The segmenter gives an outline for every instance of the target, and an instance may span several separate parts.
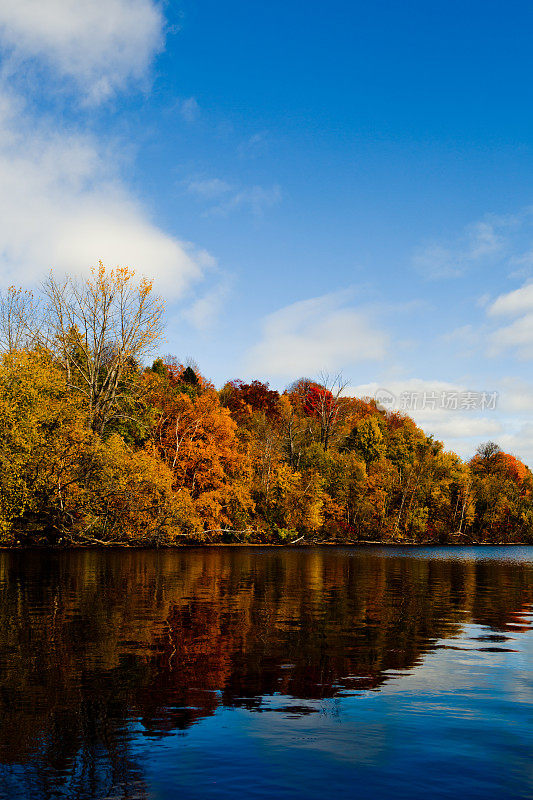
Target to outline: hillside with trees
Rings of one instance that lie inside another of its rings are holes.
[[[126,268],[107,269],[100,264],[89,279],[48,277],[40,302],[28,292],[11,288],[0,299],[0,540],[3,545],[58,545],[121,544],[158,546],[193,543],[394,542],[418,543],[533,542],[533,475],[526,465],[491,442],[482,446],[467,464],[418,427],[409,416],[380,407],[373,399],[346,397],[340,378],[298,379],[281,394],[260,381],[231,380],[218,391],[194,364],[185,364],[170,356],[145,364],[161,337],[163,305],[147,280],[139,280]]]

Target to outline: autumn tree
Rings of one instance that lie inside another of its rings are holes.
[[[59,280],[51,273],[44,285],[44,292],[48,302],[46,313],[47,331],[45,344],[65,369],[68,390],[82,396],[87,408],[91,428],[99,433],[103,432],[108,422],[119,412],[122,385],[128,382],[128,374],[132,366],[150,351],[160,336],[163,305],[161,298],[153,295],[151,282],[144,278],[136,281],[133,271],[126,267],[107,268],[100,262],[98,267],[92,270],[91,277],[85,280],[69,276]]]
[[[65,482],[64,466],[69,460],[67,444],[74,427],[83,437],[83,425],[75,425],[81,411],[65,401],[65,378],[62,372],[46,354],[16,351],[2,355],[0,362],[0,530],[4,539],[9,540],[12,530],[36,519],[40,528],[49,525],[55,508],[60,504],[62,486]]]
[[[20,350],[31,348],[32,344],[38,339],[41,322],[39,315],[40,308],[38,302],[31,291],[11,286],[4,292],[0,292],[0,350],[9,353],[13,353]]]
[[[304,448],[308,444],[312,441],[311,433],[305,417],[298,413],[299,405],[291,400],[289,394],[285,393],[280,398],[279,404],[280,412],[279,424],[278,428],[282,437],[283,445],[288,462],[292,468],[298,469]]]
[[[172,490],[173,476],[150,444],[140,448],[131,447],[116,432],[104,440],[89,427],[87,414],[81,396],[67,391],[65,372],[49,353],[37,350],[4,355],[0,361],[0,537],[9,542],[14,540],[77,543],[155,543],[172,540],[179,527],[175,498]]]
[[[346,448],[356,450],[365,462],[369,463],[385,455],[386,448],[386,444],[382,428],[383,425],[377,415],[373,414],[365,417],[359,421],[349,436],[346,441]]]
[[[153,372],[147,372],[145,391],[155,411],[152,439],[163,461],[172,470],[174,490],[178,496],[183,518],[191,534],[203,538],[233,530],[241,530],[247,528],[247,513],[251,506],[249,490],[249,468],[246,449],[237,436],[237,426],[229,411],[222,407],[215,391],[208,389],[194,396],[184,392],[168,378]]]
[[[483,540],[496,541],[516,541],[531,538],[533,518],[532,509],[533,476],[530,470],[517,458],[502,451],[498,445],[491,441],[480,446],[469,464],[472,475],[472,491],[475,499],[476,509],[475,530]]]
[[[287,390],[287,394],[299,404],[306,415],[318,422],[320,442],[325,451],[329,447],[331,438],[339,424],[343,420],[346,404],[343,395],[346,385],[340,373],[332,378],[328,373],[322,373],[319,382],[314,382],[307,379],[300,379],[291,385]]]
[[[262,412],[268,417],[275,418],[280,416],[279,401],[279,393],[269,388],[269,384],[254,380],[250,383],[246,383],[241,380],[234,380],[225,384],[220,393],[220,398],[223,405],[231,410],[236,419],[241,418],[253,412]]]
[[[151,442],[138,449],[130,447],[118,434],[113,433],[104,442],[96,433],[85,445],[85,451],[80,454],[82,463],[90,460],[90,466],[80,475],[74,475],[64,498],[64,515],[70,515],[70,523],[67,530],[62,530],[62,536],[77,543],[91,544],[127,543],[156,545],[175,541],[181,530],[181,518],[178,500],[173,490],[173,474],[167,465],[162,462]]]

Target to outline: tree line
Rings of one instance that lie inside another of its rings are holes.
[[[168,356],[143,366],[162,337],[163,302],[154,294],[152,284],[126,268],[107,269],[100,263],[88,279],[48,276],[39,299],[23,289],[10,288],[0,299],[0,537],[3,544],[179,544],[193,542],[268,542],[272,543],[385,541],[452,543],[533,541],[533,476],[528,467],[490,442],[482,446],[468,463],[423,432],[408,415],[382,408],[372,399],[346,396],[341,377],[299,378],[281,394],[260,381],[231,380],[218,391],[196,366]]]

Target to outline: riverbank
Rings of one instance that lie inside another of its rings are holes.
[[[385,541],[322,541],[315,541],[301,541],[294,543],[264,542],[189,542],[177,544],[164,543],[160,545],[135,543],[119,543],[115,542],[92,544],[69,543],[61,544],[26,544],[0,545],[0,552],[32,551],[60,552],[69,550],[76,551],[92,550],[155,551],[161,550],[174,551],[192,549],[218,549],[237,548],[272,549],[291,550],[299,548],[337,547],[362,548],[371,547],[400,548],[425,548],[430,547],[450,549],[455,549],[467,547],[522,547],[533,546],[533,541],[503,541],[489,542],[485,541],[439,542],[432,540],[414,542],[389,540]]]

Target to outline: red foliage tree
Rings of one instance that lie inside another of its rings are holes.
[[[334,397],[331,391],[317,384],[312,384],[308,387],[303,404],[303,408],[306,415],[320,420],[324,413],[328,414],[332,411],[334,404]]]
[[[280,417],[279,392],[269,389],[269,384],[255,380],[250,383],[245,383],[241,380],[237,379],[226,384],[223,401],[225,406],[238,417],[255,412],[263,412],[267,417],[274,418]]]
[[[489,442],[479,447],[475,456],[470,460],[470,466],[475,474],[485,474],[498,475],[502,477],[513,481],[518,485],[522,485],[528,475],[529,471],[526,465],[514,456],[503,451],[496,444]]]

